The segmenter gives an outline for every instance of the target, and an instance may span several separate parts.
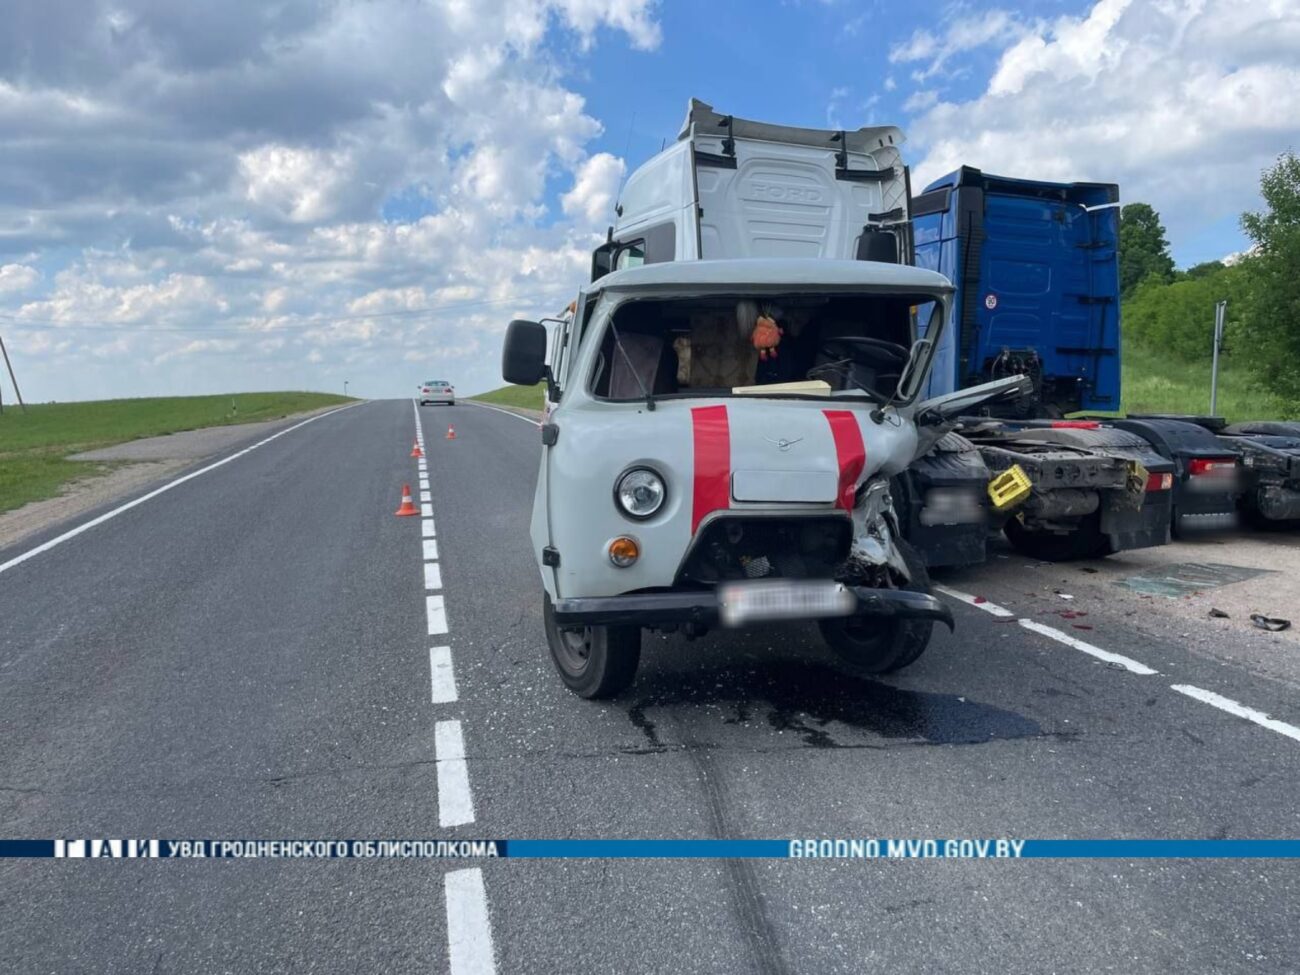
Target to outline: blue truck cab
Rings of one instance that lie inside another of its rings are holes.
[[[967,387],[1006,375],[1026,374],[1034,381],[1035,397],[1023,398],[1010,409],[1018,416],[1056,416],[1084,410],[1113,411],[1120,409],[1120,345],[1118,255],[1118,185],[1106,183],[1056,183],[992,176],[972,167],[963,167],[931,183],[911,204],[916,265],[945,274],[956,287],[954,325],[945,331],[931,376],[929,396]]]
[[[929,396],[977,384],[1012,372],[1029,375],[1035,393],[1000,409],[1006,425],[992,433],[995,438],[1037,436],[1060,446],[1077,437],[1106,440],[1106,449],[1138,461],[1151,471],[1150,451],[1170,464],[1169,510],[1172,532],[1231,526],[1247,482],[1240,473],[1241,441],[1226,441],[1205,417],[1137,416],[1098,422],[1099,432],[1073,433],[1052,422],[1068,413],[1121,410],[1121,323],[1118,274],[1119,192],[1115,183],[1056,183],[990,175],[965,166],[934,182],[911,202],[917,265],[942,272],[956,285],[954,326],[945,330],[930,381]]]

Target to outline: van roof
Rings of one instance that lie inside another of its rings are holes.
[[[585,292],[696,288],[719,290],[731,287],[760,287],[766,290],[821,288],[872,288],[893,292],[949,293],[953,288],[947,278],[937,272],[911,266],[869,261],[810,258],[743,258],[653,263],[614,271],[585,286]]]

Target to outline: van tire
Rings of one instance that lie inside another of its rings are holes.
[[[822,636],[835,656],[841,669],[855,676],[873,676],[893,672],[913,663],[929,647],[934,621],[919,619],[872,620],[868,617],[844,617],[819,620],[818,625]],[[927,569],[918,551],[908,542],[898,538],[897,543],[907,566],[911,581],[900,588],[909,591],[929,593],[930,587]]]
[[[545,631],[553,662],[562,680],[571,691],[586,699],[602,699],[615,696],[633,682],[639,663],[641,644],[641,628],[636,626],[604,626],[560,627],[555,621],[553,601],[546,593],[543,610]]]

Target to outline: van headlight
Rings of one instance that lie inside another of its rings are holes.
[[[633,468],[620,476],[615,485],[615,499],[620,510],[630,518],[641,520],[653,516],[662,506],[666,497],[666,486],[661,476],[649,468]]]

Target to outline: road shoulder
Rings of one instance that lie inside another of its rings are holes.
[[[75,455],[69,459],[87,462],[87,475],[65,485],[58,496],[29,503],[19,508],[0,514],[0,551],[16,545],[40,533],[64,524],[93,510],[107,506],[153,487],[189,468],[216,455],[269,435],[288,425],[337,408],[332,405],[272,420],[204,428],[136,440]]]

